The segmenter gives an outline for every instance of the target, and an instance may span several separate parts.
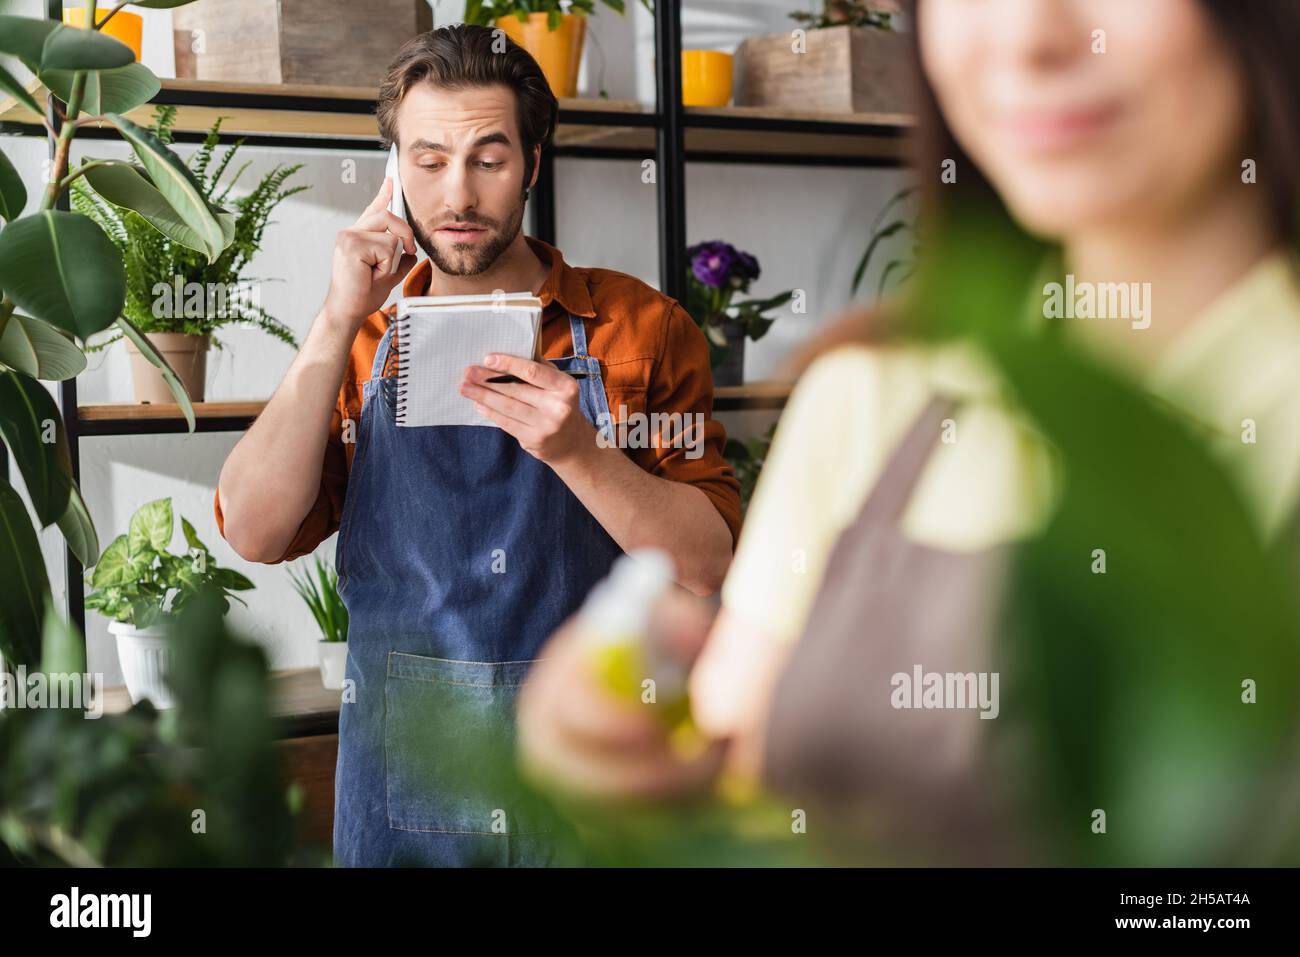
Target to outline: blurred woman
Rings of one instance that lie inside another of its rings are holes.
[[[1065,319],[1060,330],[1083,350],[1140,382],[1150,395],[1206,428],[1251,505],[1260,532],[1275,537],[1295,513],[1300,473],[1300,276],[1294,254],[1300,174],[1300,118],[1293,106],[1300,84],[1300,7],[1290,0],[916,0],[912,10],[922,84],[918,167],[927,220],[938,230],[958,197],[990,196],[1028,233],[1058,245],[1075,288],[1132,289],[1124,316]],[[804,627],[837,539],[856,520],[909,430],[937,395],[958,402],[951,425],[961,440],[932,449],[901,514],[901,532],[908,541],[959,555],[1023,540],[1044,527],[1058,488],[1050,454],[978,352],[966,347],[883,346],[874,341],[879,312],[850,314],[819,340],[783,415],[748,514],[715,623],[676,626],[685,654],[701,647],[690,681],[694,717],[714,746],[683,759],[648,709],[628,709],[592,685],[571,631],[558,633],[520,703],[521,740],[528,765],[566,791],[597,797],[687,794],[711,785],[722,767],[749,783],[762,780],[774,688]],[[1247,445],[1238,437],[1246,419],[1269,441]],[[1007,303],[1009,322],[1021,304]]]

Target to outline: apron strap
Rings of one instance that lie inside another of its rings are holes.
[[[568,317],[575,356],[584,359],[588,358],[587,353],[588,348],[583,319],[570,313]]]
[[[934,446],[940,427],[955,405],[952,399],[936,395],[929,401],[886,462],[884,469],[864,503],[856,525],[871,524],[876,521],[899,521]]]
[[[386,366],[389,348],[395,325],[391,322],[383,335],[377,347],[372,365],[371,378],[377,379],[382,377]]]

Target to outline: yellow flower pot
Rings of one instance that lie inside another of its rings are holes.
[[[548,13],[531,13],[526,24],[513,15],[495,19],[495,25],[503,30],[509,38],[529,52],[540,65],[553,92],[558,97],[576,97],[577,82],[585,38],[586,16],[565,14],[559,27],[554,32],[547,29]]]
[[[116,14],[101,32],[117,39],[132,49],[138,63],[141,58],[143,18],[137,14],[124,11]],[[86,26],[86,8],[63,9],[63,21],[66,25],[81,28]],[[102,23],[112,10],[97,8],[96,23]]]
[[[683,105],[688,106],[717,107],[726,106],[732,97],[734,58],[732,54],[709,50],[685,50],[682,54]]]

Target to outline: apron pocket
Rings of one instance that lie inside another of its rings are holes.
[[[503,836],[550,832],[544,803],[519,781],[515,761],[515,698],[531,662],[469,662],[389,652],[385,686],[384,740],[387,813],[391,829]]]

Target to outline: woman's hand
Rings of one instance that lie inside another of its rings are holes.
[[[699,795],[710,789],[725,755],[726,741],[701,739],[699,747],[685,750],[670,738],[670,730],[656,705],[621,699],[601,684],[575,619],[570,619],[548,642],[519,694],[518,711],[520,760],[526,774],[539,785],[570,798],[600,800],[665,799]],[[706,640],[712,616],[710,605],[676,590],[654,611],[654,625],[665,652],[685,668],[693,661]]]

